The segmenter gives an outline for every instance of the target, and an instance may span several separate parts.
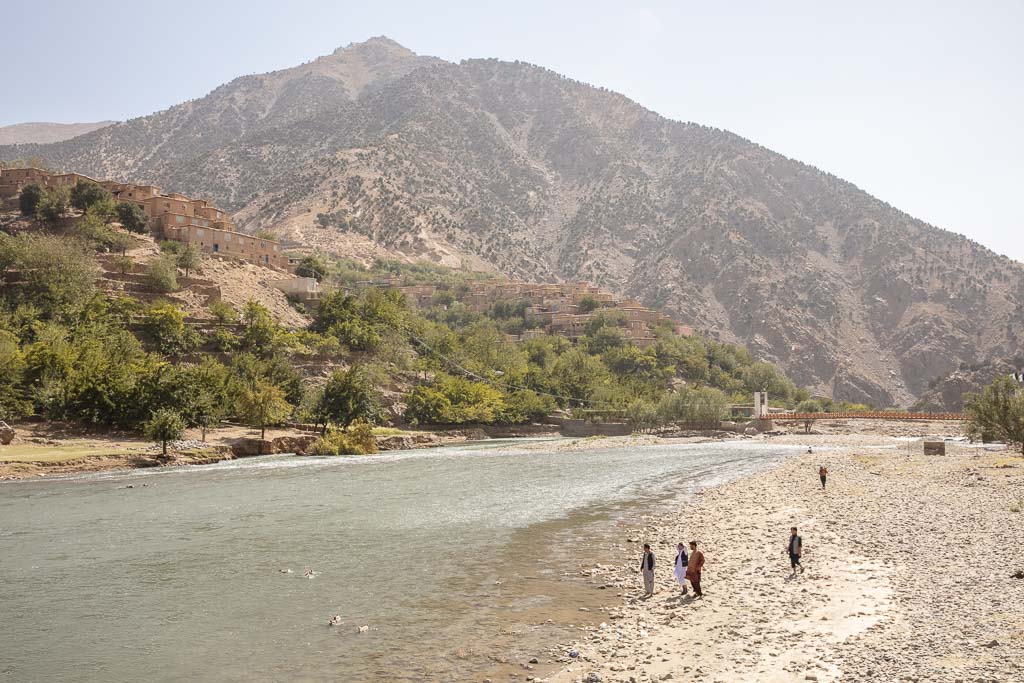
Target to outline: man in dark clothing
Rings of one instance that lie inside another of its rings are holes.
[[[650,545],[645,543],[643,547],[644,553],[640,565],[643,577],[644,587],[645,593],[644,597],[651,597],[654,592],[654,572],[655,558]]]
[[[797,527],[791,527],[791,535],[787,546],[787,550],[791,562],[792,572],[794,576],[798,568],[801,574],[805,571],[800,561],[802,553],[802,538],[798,534]]]

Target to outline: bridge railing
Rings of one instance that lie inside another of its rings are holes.
[[[773,413],[766,415],[768,419],[784,421],[789,420],[855,419],[904,420],[938,420],[961,421],[965,419],[963,413],[924,413],[873,411],[869,412],[810,413]]]

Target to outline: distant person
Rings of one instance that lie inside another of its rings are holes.
[[[640,566],[642,572],[645,592],[644,596],[645,598],[653,596],[654,590],[654,575],[655,557],[649,544],[645,543],[643,547],[644,551]]]
[[[675,559],[674,576],[682,588],[682,592],[684,595],[688,593],[686,574],[689,560],[684,543],[677,543],[677,555]]]
[[[802,549],[802,538],[798,534],[797,526],[791,527],[791,534],[787,546],[787,551],[791,562],[792,574],[795,575],[798,569],[801,574],[805,571],[801,563]]]
[[[813,454],[813,450],[811,446],[808,446],[807,453],[809,454]]]
[[[826,482],[828,473],[828,469],[823,465],[819,467],[819,477],[821,484],[822,489],[824,490],[826,486]]]
[[[697,541],[691,541],[689,545],[691,551],[689,557],[685,576],[693,588],[696,597],[701,598],[703,595],[701,587],[701,574],[705,559],[703,553],[697,549]]]

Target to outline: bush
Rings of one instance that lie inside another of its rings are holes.
[[[222,301],[218,300],[210,303],[208,307],[209,311],[220,324],[235,324],[238,320],[238,313],[233,307]]]
[[[307,453],[311,455],[360,455],[377,453],[378,449],[372,426],[366,422],[358,421],[343,429],[330,429],[307,449]]]
[[[163,292],[167,292],[176,291],[179,287],[177,277],[177,270],[176,259],[167,256],[163,256],[150,263],[147,272],[147,280],[149,285],[158,291]]]
[[[1010,445],[1019,446],[1024,454],[1024,390],[1019,383],[1008,377],[1001,377],[985,388],[981,394],[974,393],[968,394],[965,400],[965,409],[967,420],[967,430],[970,437],[988,441],[1002,441]]]

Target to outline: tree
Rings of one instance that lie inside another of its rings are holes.
[[[824,409],[820,401],[809,399],[801,402],[796,406],[795,411],[798,413],[822,413]],[[809,435],[815,419],[804,419],[804,425],[805,433]]]
[[[141,234],[148,231],[148,225],[149,217],[139,205],[128,202],[123,202],[116,205],[116,215],[123,228],[129,232]]]
[[[68,209],[69,193],[66,187],[55,187],[46,190],[43,194],[38,203],[36,209],[36,216],[39,220],[49,224],[54,227],[66,213]]]
[[[21,383],[26,369],[24,355],[19,348],[17,336],[7,331],[0,329],[0,420],[5,420],[23,417],[31,414],[31,402],[26,400],[22,391]]]
[[[315,256],[310,255],[302,258],[297,266],[295,270],[295,275],[301,277],[310,277],[314,278],[319,282],[323,280],[327,271],[327,266]]]
[[[20,211],[23,216],[32,217],[36,216],[38,204],[39,204],[44,195],[44,191],[42,187],[36,183],[32,183],[22,188],[19,197],[19,205]]]
[[[84,212],[104,200],[111,201],[111,194],[105,189],[96,183],[84,180],[79,180],[71,190],[70,195],[70,205]]]
[[[20,255],[18,264],[27,287],[23,291],[29,302],[39,306],[50,315],[69,315],[84,305],[95,293],[95,280],[98,270],[92,252],[78,239],[45,234],[19,236]]]
[[[170,292],[178,289],[176,257],[172,255],[163,255],[150,263],[147,269],[147,279],[149,284],[158,291],[163,292]]]
[[[354,366],[346,370],[338,370],[333,373],[325,386],[314,411],[314,418],[317,425],[323,425],[324,433],[328,424],[332,422],[342,426],[346,426],[356,420],[361,420],[370,424],[377,424],[384,418],[379,395],[365,369],[360,366]]]
[[[198,247],[190,243],[185,246],[177,255],[177,267],[182,268],[185,272],[185,278],[189,277],[190,271],[198,268],[202,261],[202,253]]]
[[[1024,388],[1017,382],[1008,377],[1001,377],[985,388],[981,394],[968,394],[965,400],[965,408],[969,437],[987,441],[1002,441],[1008,444],[1019,446],[1024,455]]]
[[[167,456],[167,443],[179,439],[184,435],[185,423],[181,416],[173,410],[168,408],[162,408],[154,412],[150,420],[146,422],[144,429],[145,435],[151,440],[161,444],[162,448],[162,455]]]
[[[243,340],[245,347],[251,350],[263,353],[270,352],[278,336],[278,327],[267,308],[255,300],[249,300],[243,309],[242,320],[244,325]]]
[[[281,422],[291,414],[293,407],[285,398],[285,393],[280,388],[262,379],[256,381],[254,385],[244,390],[239,400],[239,412],[246,423],[261,430],[261,439],[265,438],[266,426]]]
[[[592,295],[585,295],[579,299],[577,303],[577,313],[582,314],[591,313],[599,307],[599,303]]]

